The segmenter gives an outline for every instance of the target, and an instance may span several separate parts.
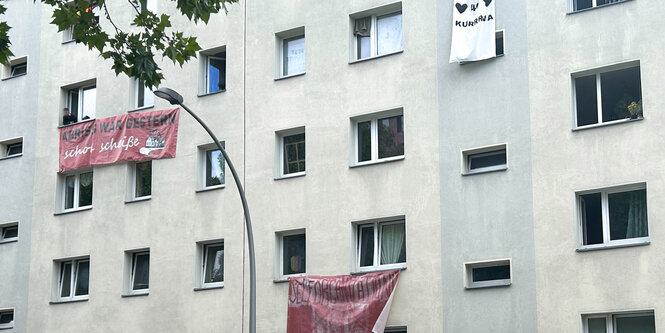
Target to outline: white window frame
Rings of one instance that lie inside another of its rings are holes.
[[[28,74],[28,70],[27,66],[28,62],[28,56],[24,56],[19,58],[15,58],[9,61],[9,63],[3,66],[2,80],[5,80],[26,75]],[[25,66],[25,73],[16,74],[15,71],[17,68]]]
[[[19,224],[18,220],[13,222],[9,222],[0,224],[0,244],[5,243],[14,242],[18,241],[19,237]],[[18,229],[17,230],[17,236],[15,237],[7,237],[6,234],[9,229],[13,229],[14,228]]]
[[[58,211],[63,213],[70,212],[92,208],[92,204],[85,206],[79,206],[80,177],[82,174],[91,173],[93,174],[92,185],[93,183],[93,201],[94,199],[94,171],[90,168],[85,168],[87,169],[77,170],[74,172],[70,172],[59,174],[60,191],[59,189],[60,196],[56,199],[59,201],[59,207]],[[73,200],[73,208],[65,208],[66,204],[67,192],[67,186],[66,179],[70,176],[74,176],[75,178]]]
[[[572,129],[577,130],[609,125],[631,121],[635,119],[620,119],[608,121],[603,121],[601,80],[600,75],[606,73],[637,67],[640,71],[640,85],[642,85],[642,77],[641,64],[639,60],[633,60],[631,61],[608,65],[571,73],[571,85],[572,103],[571,103],[573,112],[572,123]],[[591,75],[595,75],[596,81],[596,86],[597,112],[598,122],[591,124],[578,126],[577,121],[577,101],[576,80],[581,77],[588,76]],[[643,98],[643,93],[641,97]]]
[[[148,266],[148,270],[150,273],[150,266],[152,261],[151,256],[149,248],[148,250],[144,250],[134,251],[129,253],[130,257],[129,277],[129,281],[128,290],[130,295],[147,295],[149,292],[149,286],[150,282],[148,282],[148,288],[140,289],[134,289],[135,275],[136,271],[137,257],[143,255],[149,255]]]
[[[132,81],[132,90],[133,88],[132,95],[132,110],[141,110],[148,109],[154,107],[155,103],[155,97],[152,91],[141,82],[144,82],[139,79],[134,78]],[[144,89],[144,98],[143,102],[145,105],[139,106],[140,89]],[[150,98],[145,98],[149,95],[153,97]],[[146,103],[147,100],[150,103]]]
[[[402,107],[359,116],[351,118],[351,139],[352,146],[350,150],[351,154],[350,159],[350,163],[351,167],[361,166],[398,160],[403,160],[406,154],[406,123],[403,109]],[[404,134],[404,154],[400,155],[382,158],[379,158],[378,143],[378,120],[393,117],[402,115],[402,123]],[[358,152],[358,143],[359,139],[358,134],[358,124],[368,121],[371,121],[371,159],[367,161],[359,161]]]
[[[645,245],[650,244],[651,226],[648,222],[649,200],[646,182],[640,183],[614,186],[585,190],[576,192],[576,211],[578,231],[578,251],[630,246]],[[647,236],[627,239],[611,240],[610,235],[609,207],[608,194],[627,192],[635,190],[645,190],[647,194]],[[584,220],[582,214],[581,196],[594,193],[601,193],[603,239],[603,243],[598,244],[584,245],[584,231],[585,227],[583,224]]]
[[[353,238],[355,247],[353,265],[355,272],[367,272],[387,270],[398,269],[404,269],[407,267],[408,259],[408,233],[406,219],[403,215],[398,217],[385,218],[374,220],[364,221],[360,221],[352,223],[353,229]],[[391,225],[393,224],[404,224],[405,232],[405,242],[406,254],[407,256],[404,263],[385,264],[380,264],[381,251],[381,240],[379,236],[381,232],[381,227],[387,225]],[[374,233],[373,266],[360,266],[361,254],[361,241],[359,229],[372,226],[373,227]]]
[[[471,175],[497,171],[503,171],[508,169],[508,152],[506,142],[501,144],[498,144],[478,147],[462,150],[461,155],[461,171],[462,175]],[[506,156],[506,163],[481,168],[471,169],[471,160],[475,157],[480,157],[490,155],[497,155],[502,153]]]
[[[226,61],[228,57],[226,46],[225,45],[205,50],[199,52],[199,61],[200,65],[199,74],[199,97],[216,94],[224,92],[228,89],[228,67]],[[225,63],[224,74],[224,81],[225,88],[210,93],[209,78],[210,73],[209,68],[211,58],[212,59],[223,59]],[[214,56],[220,52],[225,52],[224,58]]]
[[[96,85],[92,85],[94,86],[89,86],[69,89],[67,93],[67,106],[71,113],[72,107],[72,91],[77,90],[78,97],[77,104],[77,122],[81,122],[86,115],[83,114],[83,110],[86,104],[84,101],[83,95],[85,91],[96,89]],[[95,99],[95,116],[88,118],[91,119],[96,119],[96,97]]]
[[[384,333],[401,332],[407,332],[407,326],[390,326],[392,327],[387,327],[385,328]]]
[[[128,168],[127,177],[127,190],[125,202],[132,202],[137,201],[150,200],[151,198],[153,184],[152,179],[152,172],[153,168],[152,163],[152,159],[147,161],[131,162],[127,164]],[[138,173],[137,164],[140,163],[151,163],[151,194],[144,196],[137,196],[136,190],[137,180],[137,171]]]
[[[512,283],[513,274],[512,267],[512,260],[509,258],[488,260],[483,261],[464,262],[465,280],[465,289],[473,289],[493,287],[501,287],[510,286]],[[507,266],[510,268],[510,278],[506,279],[500,279],[484,281],[479,281],[477,282],[473,280],[473,269],[480,268],[500,266]]]
[[[285,43],[292,40],[296,39],[301,38],[305,40],[305,58],[306,56],[307,42],[306,40],[305,27],[303,26],[276,33],[275,35],[276,39],[276,67],[275,78],[276,80],[302,75],[306,73],[306,63],[305,66],[305,70],[301,72],[289,73],[288,75],[284,73],[284,69],[286,58],[284,54],[285,48]]]
[[[631,317],[650,316],[655,318],[655,314],[653,309],[649,309],[647,310],[640,310],[636,311],[632,310],[628,311],[613,312],[601,313],[596,313],[582,314],[582,319],[583,333],[589,333],[588,320],[596,318],[604,318],[606,323],[606,333],[616,333],[616,319],[622,317]]]
[[[68,302],[82,300],[89,300],[90,272],[90,259],[87,255],[86,257],[82,257],[56,260],[55,262],[57,283],[55,290],[56,294],[54,298],[56,302]],[[78,282],[79,263],[88,262],[88,294],[76,296],[75,293]],[[63,277],[64,272],[61,267],[66,263],[71,263],[69,287],[70,289],[70,296],[62,297],[61,294],[64,280]]]
[[[73,42],[74,42],[73,33],[73,27],[68,27],[62,31],[62,44]]]
[[[11,313],[12,317],[12,321],[8,322],[10,323],[0,324],[0,330],[9,329],[10,329],[14,328],[15,314],[16,316],[15,309],[16,308],[2,308],[1,310],[0,308],[0,313],[4,314],[7,313]]]
[[[284,166],[285,159],[284,142],[284,138],[290,136],[301,134],[305,134],[305,151],[307,152],[307,137],[306,135],[305,126],[298,127],[284,130],[280,130],[275,132],[276,138],[275,161],[274,170],[274,178],[277,179],[290,178],[302,176],[306,175],[307,165],[307,154],[305,152],[305,171],[290,173],[285,173]]]
[[[404,26],[402,6],[402,2],[397,2],[395,3],[353,14],[350,17],[351,27],[350,32],[352,44],[350,48],[350,56],[351,62],[358,62],[399,53],[403,52],[404,38]],[[390,16],[390,15],[398,14],[402,15],[402,49],[380,55],[378,54],[377,27],[377,22],[379,17]],[[370,55],[364,58],[360,58],[358,52],[358,38],[353,32],[355,25],[355,20],[364,18],[366,17],[371,17],[370,36]]]
[[[198,280],[197,284],[199,285],[201,289],[212,288],[220,288],[224,286],[224,281],[216,282],[206,282],[205,279],[206,278],[207,260],[209,247],[214,246],[218,246],[220,245],[224,247],[224,251],[226,251],[225,244],[223,239],[217,239],[219,240],[214,240],[202,242],[197,243],[197,246],[200,259],[196,261],[199,263],[197,270]],[[225,261],[223,265],[224,273],[226,273],[225,270]],[[223,260],[226,261],[226,252]]]
[[[291,277],[296,277],[305,276],[307,273],[307,234],[305,228],[296,229],[276,232],[276,251],[277,257],[275,261],[275,281],[287,281]],[[301,273],[289,274],[284,274],[284,237],[287,236],[301,235],[305,235],[305,272]]]
[[[601,8],[607,6],[628,1],[630,0],[620,0],[613,2],[599,5],[597,4],[597,0],[592,0],[592,6],[588,8],[580,9],[576,10],[575,8],[575,4],[576,0],[573,0],[568,3],[570,4],[569,13],[575,13],[593,9],[597,8]]]
[[[154,13],[156,13],[157,9],[157,1],[155,0],[146,0],[145,3],[145,7],[143,7],[143,2],[142,4],[141,0],[136,0],[138,7],[137,9],[140,11],[148,10]]]
[[[23,143],[23,137],[17,137],[13,138],[0,141],[0,160],[10,158],[18,157],[23,155],[24,146]],[[18,144],[21,144],[21,153],[9,154],[10,148]]]
[[[225,159],[224,164],[224,181],[220,184],[216,185],[206,186],[207,175],[206,172],[207,163],[206,159],[208,151],[213,150],[219,150],[214,142],[209,144],[199,145],[197,148],[196,187],[196,192],[205,191],[223,188],[226,186],[226,178],[228,170],[228,166]],[[223,141],[219,141],[225,149],[226,149],[225,142]]]

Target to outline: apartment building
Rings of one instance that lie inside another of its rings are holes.
[[[180,18],[174,3],[147,1],[146,8],[172,15],[173,25],[197,37],[203,51],[182,67],[163,62],[164,86],[176,90],[222,141],[245,186],[253,223],[257,263],[257,332],[286,332],[289,277],[308,275],[343,275],[397,269],[401,272],[385,332],[654,332],[665,327],[659,283],[663,267],[659,241],[665,238],[657,222],[663,181],[658,168],[663,99],[657,92],[665,41],[657,36],[665,5],[641,0],[557,0],[546,3],[496,1],[496,57],[478,62],[449,63],[453,10],[462,10],[448,2],[371,0],[316,3],[292,0],[285,3],[243,3],[229,5],[229,14],[213,16],[207,25]],[[0,123],[1,171],[9,180],[0,212],[0,265],[17,268],[1,271],[0,302],[0,327],[15,332],[160,332],[248,331],[249,271],[243,213],[236,187],[221,154],[203,129],[187,113],[181,113],[175,158],[109,164],[59,172],[59,132],[90,120],[172,108],[138,81],[114,74],[106,62],[51,25],[50,8],[10,1],[10,12],[19,8],[41,28],[28,30],[26,21],[11,21],[16,59],[3,73],[0,91],[9,101],[9,123]],[[132,31],[132,9],[125,3],[107,3],[119,28]],[[26,58],[30,69],[26,75],[15,75]],[[14,153],[21,141],[22,155]]]

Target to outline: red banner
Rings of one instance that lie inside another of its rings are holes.
[[[385,328],[399,274],[399,270],[369,273],[357,276],[346,275],[340,276],[311,276],[291,278],[289,282],[289,297],[287,327],[287,333],[382,333]]]
[[[121,161],[139,161],[175,157],[179,114],[179,108],[167,110],[135,113],[100,119],[60,128],[59,168],[59,172],[77,169],[94,165],[109,164]]]

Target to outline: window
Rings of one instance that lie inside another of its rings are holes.
[[[12,242],[18,240],[18,222],[13,222],[11,223],[7,223],[0,225],[0,243]]]
[[[304,175],[306,170],[306,160],[305,127],[301,127],[297,128],[276,132],[277,142],[277,157],[276,178],[289,177]]]
[[[62,36],[62,41],[63,45],[65,43],[72,42],[74,41],[73,34],[73,27],[69,27],[62,31],[63,35]]]
[[[138,3],[137,3],[139,11],[146,11],[146,10],[154,12],[156,11],[156,0],[137,0]]]
[[[465,282],[465,288],[470,289],[503,286],[509,286],[511,283],[511,259],[501,259],[497,260],[465,263],[465,269],[466,273]]]
[[[198,163],[199,167],[196,169],[200,172],[197,176],[197,189],[202,190],[218,188],[224,187],[225,183],[225,161],[223,155],[219,149],[218,150],[214,143],[212,144],[203,145],[198,147]],[[221,146],[224,146],[223,141]]]
[[[605,5],[621,2],[626,1],[627,0],[572,0],[572,3],[573,11],[578,11],[586,9],[593,8]]]
[[[152,171],[152,161],[146,161],[142,162],[129,163],[129,176],[130,180],[129,185],[128,201],[145,199],[149,199],[151,195]]]
[[[390,160],[403,158],[404,152],[404,131],[402,109],[390,111],[368,116],[357,117],[352,119],[355,142],[354,147],[355,155],[351,163],[356,165],[377,162],[383,160]]]
[[[609,123],[609,122],[641,118],[643,114],[642,109],[641,81],[640,76],[640,67],[638,61],[610,67],[573,74],[575,121],[576,127],[581,127],[589,125]]]
[[[149,88],[145,86],[143,81],[139,79],[134,79],[133,97],[133,108],[136,109],[145,108],[149,107],[154,106],[154,94]]]
[[[23,137],[18,137],[20,138],[16,138],[0,141],[0,159],[4,158],[20,156],[22,155],[23,147]]]
[[[3,79],[7,79],[27,74],[27,56],[22,57],[14,59],[9,61],[8,65],[3,66],[3,73],[2,75]]]
[[[58,281],[57,296],[57,301],[71,301],[88,299],[89,287],[89,267],[90,261],[88,257],[80,259],[56,261]]]
[[[93,171],[86,171],[72,174],[65,174],[60,176],[62,184],[62,204],[61,208],[63,211],[74,210],[91,206],[92,205],[93,185]]]
[[[646,312],[633,312],[583,315],[584,333],[631,333],[635,332],[644,333],[655,333],[655,320],[653,311]]]
[[[226,90],[226,55],[225,46],[200,52],[201,68],[201,77],[202,81],[200,87],[200,95],[204,95],[224,91]]]
[[[201,270],[200,274],[201,278],[199,282],[202,288],[218,287],[223,286],[224,280],[224,244],[222,240],[197,244],[201,253]]]
[[[379,56],[398,52],[402,50],[402,18],[401,3],[397,3],[372,10],[352,15],[351,18],[352,24],[353,44],[352,49],[353,51],[352,60],[357,60]]]
[[[505,31],[504,30],[500,30],[495,32],[495,40],[496,56],[500,56],[504,55],[504,35]]]
[[[63,88],[65,96],[65,106],[63,110],[63,125],[65,125],[88,119],[94,119],[96,114],[96,89],[95,80],[90,80],[82,84],[77,84]]]
[[[130,264],[128,284],[128,291],[129,295],[141,295],[148,294],[149,290],[149,277],[150,255],[150,251],[138,251],[126,253],[131,259]]]
[[[398,327],[386,327],[384,331],[384,333],[407,333],[407,327],[405,326],[400,326]]]
[[[580,225],[581,243],[583,247],[588,248],[632,244],[640,244],[648,242],[647,201],[646,183],[631,185],[598,190],[594,190],[577,193],[577,200]]]
[[[14,310],[12,309],[0,309],[0,329],[10,329],[14,327]]]
[[[277,77],[285,77],[305,73],[306,68],[305,51],[305,32],[304,27],[298,28],[276,34],[278,49],[277,49],[279,60],[278,62],[279,66]]]
[[[277,233],[279,252],[278,271],[280,280],[283,280],[290,276],[302,274],[306,273],[306,237],[304,228],[303,229],[288,231]]]
[[[406,235],[405,222],[403,218],[383,220],[367,223],[360,223],[356,224],[356,230],[357,258],[356,265],[359,271],[370,271],[380,269],[389,269],[402,268],[406,267]]]
[[[80,11],[77,12],[78,16],[82,16],[83,14],[88,15],[93,14],[89,17],[90,21],[87,26],[93,26],[99,24],[99,16],[100,8],[97,4],[97,0],[89,0],[90,6],[82,12]],[[62,43],[65,43],[74,41],[74,26],[71,26],[63,30],[63,34]],[[70,6],[74,6],[77,4],[73,1],[66,3]]]
[[[506,144],[499,144],[501,145],[496,145],[470,149],[462,151],[463,167],[462,174],[466,175],[480,173],[503,170],[507,170],[507,155]]]

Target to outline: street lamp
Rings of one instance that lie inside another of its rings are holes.
[[[180,94],[173,90],[168,88],[160,88],[154,91],[154,95],[158,97],[166,100],[173,105],[178,105],[185,109],[206,131],[213,140],[219,150],[220,150],[230,169],[238,189],[244,212],[247,234],[249,253],[250,275],[250,302],[249,333],[256,333],[256,282],[255,257],[253,235],[249,211],[243,187],[236,171],[229,157],[219,141],[207,125],[191,110],[183,104],[183,98]]]

